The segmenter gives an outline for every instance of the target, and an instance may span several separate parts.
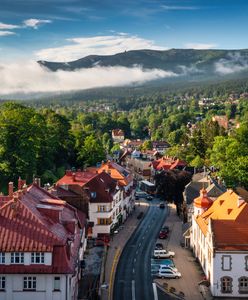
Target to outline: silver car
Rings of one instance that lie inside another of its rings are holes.
[[[167,269],[168,270],[163,270],[158,273],[157,272],[157,277],[162,278],[179,278],[181,277],[181,273],[179,272],[174,271]]]

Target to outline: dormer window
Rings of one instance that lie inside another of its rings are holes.
[[[91,192],[91,198],[96,198],[96,192]]]
[[[34,264],[44,264],[44,253],[40,252],[32,252],[31,255],[31,263]]]
[[[15,252],[11,253],[11,264],[24,264],[24,253],[22,252]]]

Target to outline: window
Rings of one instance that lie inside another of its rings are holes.
[[[222,277],[221,280],[221,292],[224,293],[232,293],[232,278],[230,277],[225,276],[227,277]]]
[[[12,253],[11,254],[11,264],[23,264],[24,262],[24,253],[22,252],[14,252]]]
[[[60,289],[60,277],[54,277],[54,289],[55,291],[59,291]]]
[[[5,290],[6,282],[6,280],[4,276],[0,276],[0,290]]]
[[[0,253],[0,264],[5,264],[5,253],[1,252]]]
[[[232,257],[229,255],[223,255],[222,258],[222,270],[225,271],[229,271],[233,268],[231,267],[232,265]]]
[[[239,293],[242,294],[248,294],[248,277],[240,277],[239,280]]]
[[[245,270],[248,271],[248,256],[245,256]]]
[[[23,285],[23,289],[26,290],[36,290],[36,277],[26,276],[28,277],[24,277]]]
[[[98,212],[105,212],[106,210],[106,206],[102,205],[101,205],[99,206],[98,207]]]
[[[38,252],[32,252],[31,255],[31,263],[34,264],[44,264],[44,253]]]

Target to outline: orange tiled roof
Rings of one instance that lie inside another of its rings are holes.
[[[194,201],[194,205],[199,208],[203,208],[205,209],[209,208],[212,204],[212,200],[208,197],[207,192],[205,189],[202,189],[200,193],[200,196],[195,199]]]
[[[196,222],[205,236],[208,231],[208,225],[211,220],[212,230],[214,234],[214,241],[216,249],[225,250],[246,249],[246,247],[248,251],[248,233],[244,235],[245,227],[247,231],[248,225],[248,203],[232,190],[228,190],[228,191],[224,193],[215,200],[209,209],[208,209],[202,214],[196,217]]]
[[[126,169],[114,162],[110,162],[110,161],[101,166],[98,171],[98,173],[104,172],[109,173],[110,176],[114,179],[118,181],[118,182],[121,186],[125,186],[129,184],[133,179],[132,176]]]

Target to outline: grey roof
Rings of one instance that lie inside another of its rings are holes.
[[[206,189],[207,193],[209,197],[218,197],[226,191],[222,189],[221,190],[220,186],[214,183],[213,183],[207,188]]]

